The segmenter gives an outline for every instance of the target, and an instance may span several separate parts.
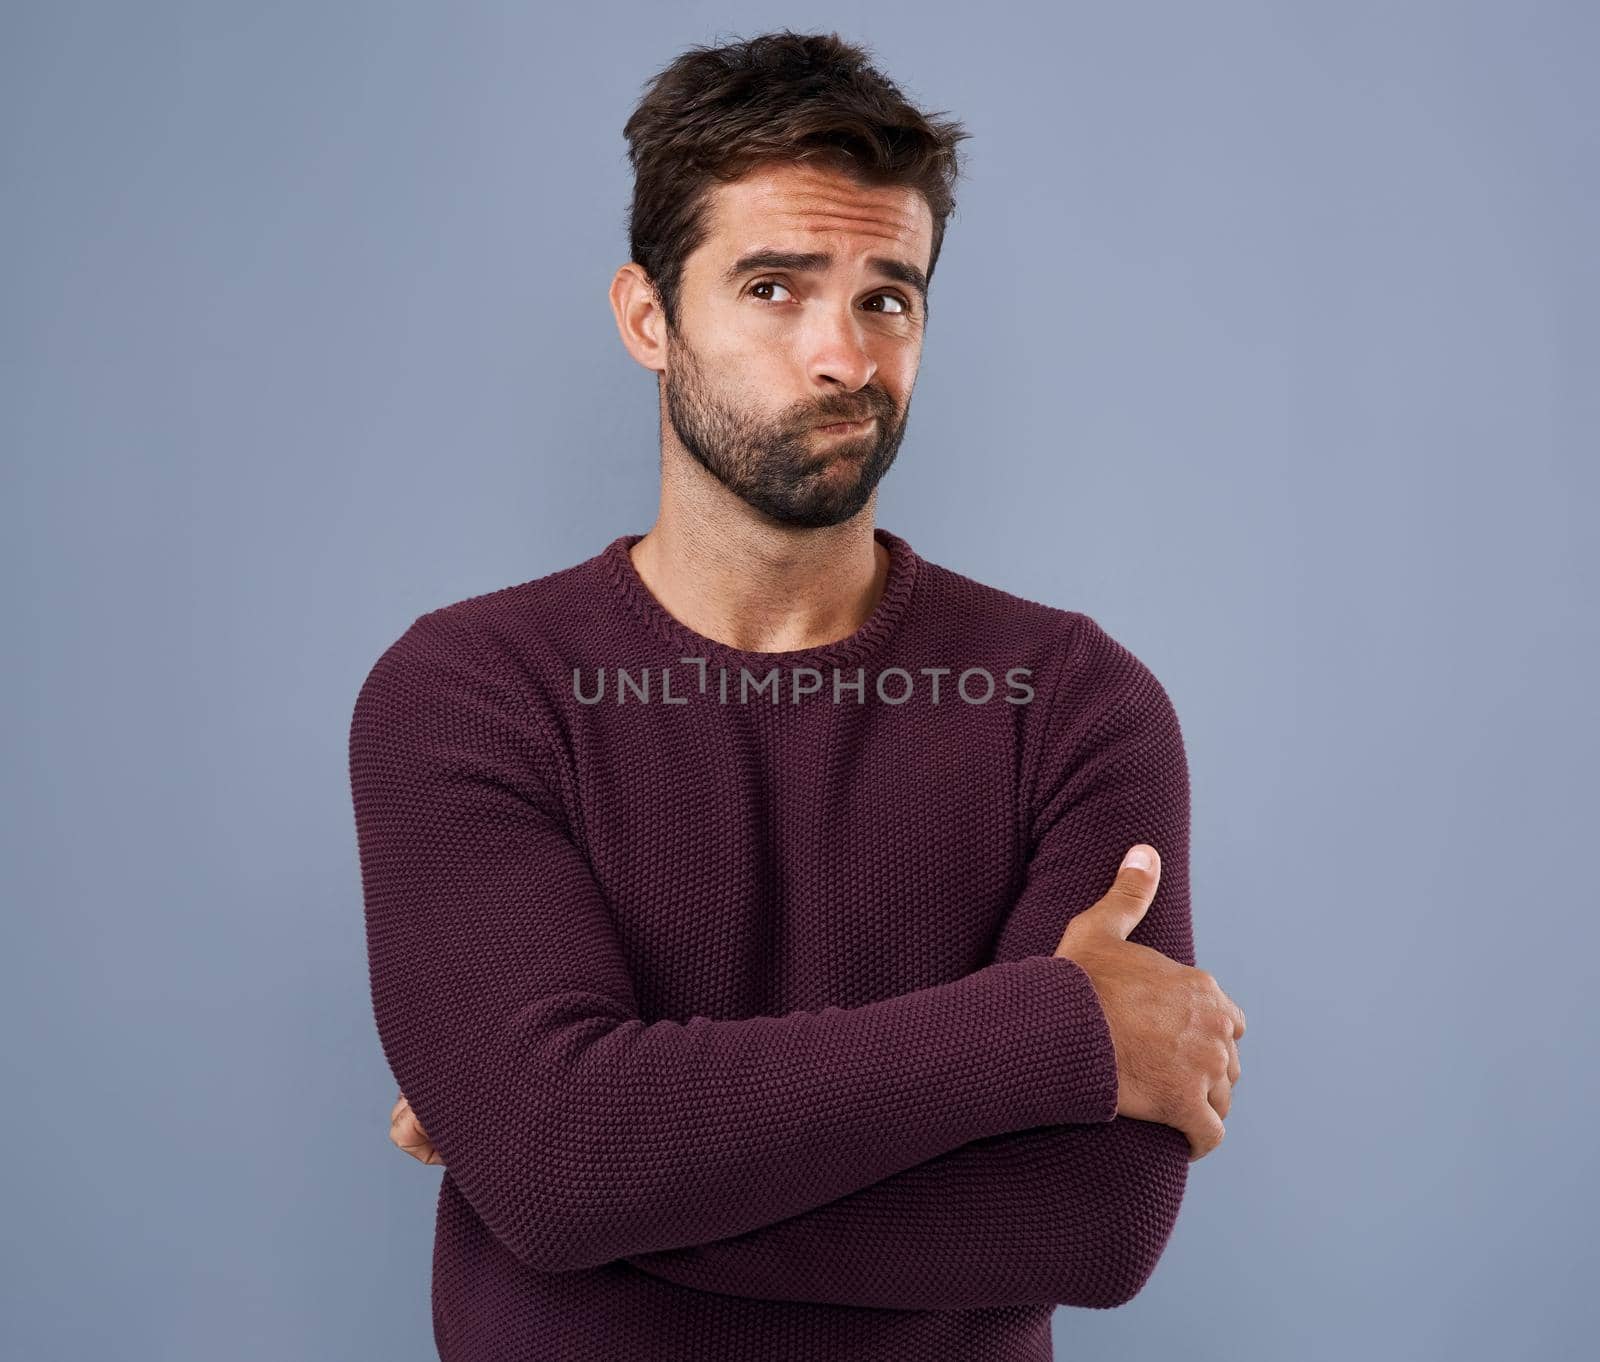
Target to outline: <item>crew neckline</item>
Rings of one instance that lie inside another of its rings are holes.
[[[817,662],[828,664],[863,660],[888,639],[903,617],[915,586],[920,559],[906,539],[877,525],[873,537],[889,552],[889,566],[883,591],[871,614],[854,632],[838,640],[808,648],[774,651],[743,650],[700,634],[672,615],[648,589],[630,556],[630,549],[645,536],[641,533],[621,534],[609,543],[599,556],[603,577],[629,607],[662,641],[685,650],[684,656],[703,656],[727,663],[752,667]]]

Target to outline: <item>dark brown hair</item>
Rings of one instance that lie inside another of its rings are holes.
[[[651,278],[670,327],[676,328],[683,262],[709,235],[708,202],[714,185],[738,179],[763,162],[804,160],[820,163],[869,185],[904,185],[923,194],[933,219],[932,248],[925,275],[931,280],[954,203],[953,188],[961,170],[957,144],[970,136],[960,125],[917,110],[869,61],[870,52],[831,34],[800,34],[787,29],[720,46],[691,46],[648,82],[645,94],[623,128],[635,179],[628,229],[631,257]]]

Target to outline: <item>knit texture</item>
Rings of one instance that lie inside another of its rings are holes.
[[[1163,856],[1159,891],[1130,938],[1191,966],[1188,769],[1174,706],[1153,673],[1087,615],[1022,599],[938,566],[880,527],[891,561],[884,595],[856,633],[816,649],[744,652],[695,633],[667,612],[636,573],[625,534],[584,563],[421,614],[375,662],[353,706],[349,754],[375,1022],[388,1065],[443,1160],[432,1263],[434,1337],[443,1362],[763,1362],[767,1359],[1050,1359],[1053,1306],[1116,1307],[1141,1290],[1169,1240],[1187,1182],[1188,1141],[1176,1128],[1117,1116],[1117,1056],[1087,972],[1053,952],[1069,920],[1108,890],[1127,846],[1149,841]]]

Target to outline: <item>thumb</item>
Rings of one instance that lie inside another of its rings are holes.
[[[1123,859],[1111,888],[1094,907],[1124,941],[1147,912],[1158,886],[1160,875],[1160,857],[1155,848],[1147,843],[1139,843],[1129,848]]]

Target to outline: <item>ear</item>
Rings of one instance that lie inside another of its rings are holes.
[[[666,370],[666,318],[651,280],[639,264],[630,261],[619,268],[611,284],[609,296],[621,339],[629,354],[643,367],[659,374]]]

